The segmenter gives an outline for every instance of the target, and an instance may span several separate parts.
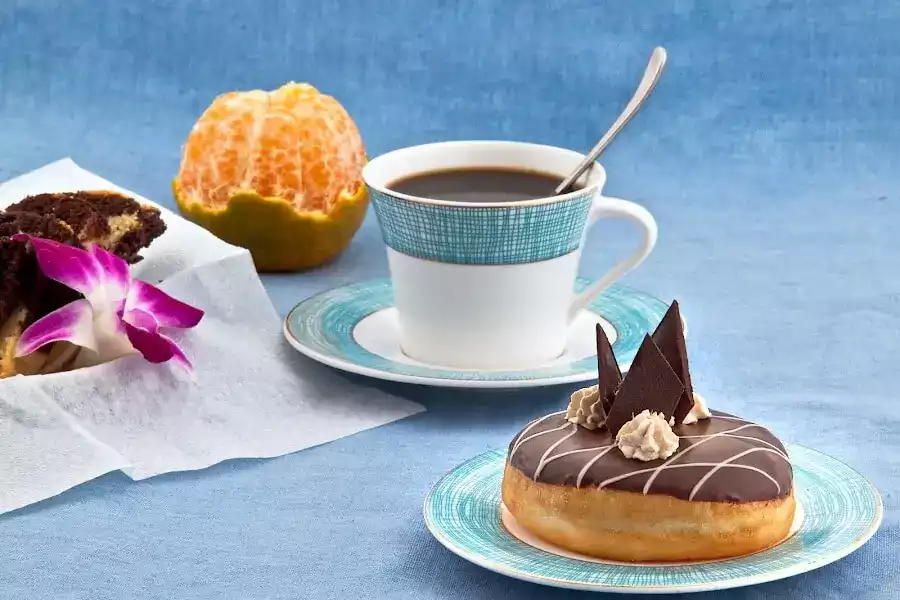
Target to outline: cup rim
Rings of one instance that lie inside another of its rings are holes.
[[[550,145],[527,142],[499,140],[455,140],[453,141],[433,142],[398,148],[379,155],[365,164],[362,173],[363,180],[368,187],[382,194],[419,204],[473,209],[523,207],[555,203],[581,198],[586,194],[597,194],[606,182],[606,170],[600,163],[595,161],[592,168],[585,173],[584,177],[597,170],[600,175],[597,181],[578,190],[555,196],[510,202],[487,202],[481,203],[434,199],[406,194],[393,190],[384,185],[373,185],[369,174],[379,161],[390,157],[398,153],[437,147],[485,146],[512,147],[510,146],[526,147],[539,151],[566,152],[583,159],[585,155],[570,149]]]

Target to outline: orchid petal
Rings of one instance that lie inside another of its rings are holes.
[[[124,325],[126,333],[131,343],[144,357],[148,362],[155,363],[162,363],[172,358],[173,354],[171,347],[158,333],[152,333],[129,324],[125,321]]]
[[[126,261],[96,245],[89,245],[86,250],[19,233],[13,239],[31,242],[41,270],[45,276],[79,292],[85,297],[41,319],[25,331],[17,349],[21,355],[28,354],[51,342],[65,341],[88,349],[98,363],[138,352],[152,364],[173,360],[188,370],[192,368],[190,362],[175,342],[159,332],[161,327],[188,328],[196,326],[204,316],[204,312],[175,299],[148,283],[131,279],[129,267]]]
[[[136,350],[128,337],[125,325],[118,313],[114,310],[114,306],[106,305],[99,309],[94,305],[94,319],[93,326],[95,335],[97,339],[97,346],[98,360],[109,361],[130,354],[134,354]]]
[[[25,330],[18,342],[17,351],[17,356],[22,356],[30,354],[50,343],[64,341],[96,351],[98,345],[93,325],[93,312],[90,303],[84,299],[79,299],[39,319]]]
[[[157,321],[152,314],[140,309],[132,309],[123,317],[123,321],[135,327],[154,334],[158,333],[159,325]]]
[[[191,369],[191,363],[183,353],[174,341],[161,334],[148,332],[125,322],[124,324],[127,335],[132,344],[143,356],[149,362],[158,364],[174,359],[176,363],[189,370]]]
[[[126,299],[125,310],[126,320],[130,320],[126,316],[136,309],[150,314],[160,327],[191,328],[197,325],[204,315],[203,311],[173,298],[155,286],[140,280],[133,280]]]
[[[159,325],[153,315],[140,309],[132,309],[127,315],[127,320],[123,320],[124,326],[129,333],[129,337],[134,347],[139,349],[149,362],[163,362],[171,360],[178,364],[187,371],[192,371],[192,364],[174,341],[159,332]]]
[[[88,247],[89,254],[93,256],[106,288],[107,298],[111,301],[117,301],[125,298],[132,282],[128,263],[123,259],[105,250],[97,245],[93,244]]]
[[[101,275],[97,262],[91,254],[80,249],[57,242],[36,237],[25,234],[16,234],[13,239],[19,241],[29,241],[34,249],[39,266],[44,275],[53,280],[63,284],[87,296],[98,285]]]
[[[166,340],[171,344],[172,352],[173,352],[171,360],[187,371],[192,373],[193,367],[191,362],[176,343],[165,335],[160,334],[160,337]]]

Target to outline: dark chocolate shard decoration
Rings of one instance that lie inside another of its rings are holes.
[[[678,301],[673,301],[671,305],[651,337],[683,385],[684,390],[675,409],[674,415],[676,423],[681,424],[694,405],[692,386],[682,320]]]
[[[607,416],[609,413],[622,379],[621,372],[616,360],[612,346],[602,326],[598,322],[596,329],[597,358],[598,362],[598,386],[602,408]]]
[[[607,417],[606,425],[614,437],[621,428],[636,415],[645,410],[662,413],[667,420],[672,416],[684,389],[678,376],[672,369],[660,350],[649,335],[646,335],[619,389],[614,403]]]

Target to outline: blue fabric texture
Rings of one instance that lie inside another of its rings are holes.
[[[587,150],[628,100],[654,44],[669,49],[668,69],[650,103],[602,159],[610,178],[604,192],[641,202],[657,217],[661,234],[656,252],[622,283],[680,302],[690,326],[689,350],[695,386],[715,407],[769,424],[782,438],[836,456],[868,476],[885,495],[885,525],[870,543],[838,563],[793,579],[701,598],[896,599],[900,548],[900,425],[897,396],[900,337],[900,235],[900,3],[883,0],[783,0],[632,2],[609,0],[417,0],[375,1],[5,0],[0,6],[0,180],[68,155],[105,178],[171,205],[170,186],[189,127],[215,95],[230,89],[273,88],[288,80],[308,81],[339,99],[356,119],[372,156],[402,146],[449,139],[514,139]],[[211,469],[135,483],[114,474],[0,519],[0,599],[282,599],[579,598],[585,595],[518,582],[468,564],[433,542],[422,523],[422,498],[442,473],[477,453],[504,445],[527,420],[561,407],[574,386],[520,392],[486,393],[383,384],[358,378],[359,385],[380,386],[427,405],[428,413],[289,456],[269,461],[233,461]],[[383,242],[372,214],[347,252],[325,268],[305,274],[265,277],[266,286],[281,314],[310,294],[387,273]],[[634,243],[629,225],[603,222],[587,238],[582,275],[595,277]]]

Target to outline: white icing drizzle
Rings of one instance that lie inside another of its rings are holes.
[[[509,456],[509,460],[524,443],[541,435],[562,430],[569,426],[573,428],[571,433],[567,434],[549,447],[542,456],[533,476],[534,481],[538,478],[544,467],[551,462],[569,455],[585,452],[600,451],[598,455],[592,458],[580,473],[575,487],[580,487],[583,476],[592,465],[616,445],[611,445],[589,448],[575,449],[550,456],[553,450],[577,433],[577,425],[568,423],[556,428],[549,429],[523,438],[526,433],[542,422],[551,417],[566,413],[561,411],[544,417],[533,422],[522,431],[517,437]]]
[[[766,477],[776,485],[780,491],[780,487],[776,480],[770,475],[761,469],[748,465],[740,465],[717,463],[687,463],[683,464],[670,465],[668,469],[688,468],[697,467],[714,467],[743,469],[756,472]],[[651,472],[655,470],[654,468],[647,468],[610,478],[602,482],[598,486],[598,490],[608,485],[632,476]]]
[[[562,414],[562,411],[558,412],[549,414],[534,420],[530,423],[521,431],[519,433],[514,440],[514,447],[518,445],[518,441],[528,433],[532,429],[541,423],[557,415]]]
[[[595,463],[612,449],[616,447],[614,444],[605,447],[583,467],[578,476],[576,482],[576,487],[581,487],[581,484],[584,477],[589,470]]]
[[[653,468],[644,469],[628,473],[604,480],[598,485],[598,489],[629,477],[646,473],[652,473],[643,489],[643,494],[648,494],[655,479],[663,470],[696,466],[707,466],[713,468],[694,487],[689,498],[692,499],[702,484],[706,482],[713,473],[722,468],[741,468],[759,473],[769,479],[780,493],[781,489],[777,481],[770,475],[761,469],[748,465],[729,464],[747,454],[757,451],[764,451],[773,453],[789,462],[788,457],[776,447],[771,448],[754,448],[740,453],[719,463],[705,463],[671,464],[678,458],[693,449],[711,440],[721,437],[736,437],[761,442],[771,446],[773,445],[767,442],[746,436],[733,436],[734,432],[753,427],[763,427],[757,424],[744,421],[745,424],[730,430],[702,436],[684,436],[701,440],[668,458],[663,464]],[[731,420],[743,421],[743,419],[727,418]]]
[[[568,423],[558,428],[544,431],[527,438],[523,438],[529,431],[542,422],[560,414],[564,414],[565,411],[558,411],[560,412],[550,414],[534,421],[521,432],[517,438],[510,453],[509,459],[511,459],[523,443],[540,435],[554,431],[559,431],[568,425]]]
[[[572,431],[555,442],[546,450],[542,456],[534,473],[533,478],[536,481],[545,465],[549,462],[548,458],[551,453],[554,450],[565,441],[576,434],[578,425],[571,423]],[[565,426],[569,426],[568,422]]]
[[[588,448],[584,448],[576,449],[560,453],[552,456],[547,459],[545,465],[558,459],[570,455],[584,452],[588,452],[602,450],[606,450],[616,446],[610,445],[604,446]]]
[[[775,445],[767,441],[749,436],[734,435],[724,432],[722,437],[741,439],[756,442],[767,445],[773,449],[785,459],[789,460],[789,457]],[[700,435],[696,435],[692,436],[681,436],[682,439],[704,438],[708,436]]]
[[[654,469],[652,474],[648,479],[643,489],[643,493],[647,494],[659,473],[666,469],[673,462],[685,454],[698,447],[710,441],[723,436],[728,433],[733,433],[745,429],[755,427],[762,427],[754,423],[745,422],[742,426],[729,430],[708,435],[699,441],[676,453],[666,460],[665,462]]]
[[[516,452],[524,443],[541,436],[563,430],[570,425],[567,421],[566,423],[558,427],[539,432],[531,435],[521,440],[513,449],[510,454],[510,461]]]
[[[689,496],[688,501],[693,500],[695,496],[705,482],[711,478],[719,469],[729,466],[732,462],[752,453],[759,452],[769,452],[775,454],[780,457],[786,459],[786,458],[781,452],[767,448],[751,448],[735,455],[714,467],[696,483]],[[777,481],[770,477],[775,484],[778,495],[781,493],[781,488]]]
[[[700,440],[668,458],[664,463],[655,467],[637,470],[606,479],[598,485],[598,490],[618,481],[641,474],[651,473],[643,489],[644,494],[648,493],[657,476],[664,470],[699,467],[707,467],[711,469],[694,485],[688,500],[692,500],[706,482],[720,469],[741,469],[757,473],[765,477],[776,487],[777,493],[781,494],[781,487],[777,480],[764,470],[750,465],[731,464],[736,460],[755,452],[770,452],[790,463],[789,457],[776,446],[768,441],[749,436],[735,435],[736,432],[755,427],[766,429],[762,426],[737,417],[714,415],[715,419],[738,421],[744,424],[734,428],[712,434],[702,435],[680,436],[686,439],[696,439]],[[510,459],[524,443],[543,435],[563,430],[571,426],[571,431],[555,442],[543,453],[532,479],[537,480],[545,466],[555,460],[572,454],[595,451],[599,452],[587,462],[579,473],[576,482],[576,487],[580,488],[584,478],[592,466],[616,446],[615,444],[600,447],[576,449],[554,455],[551,453],[559,446],[577,433],[578,425],[567,422],[560,426],[526,436],[534,427],[552,417],[563,414],[567,411],[559,411],[534,421],[519,434],[510,453]],[[707,442],[720,437],[743,439],[768,446],[745,450],[719,463],[697,463],[671,464],[676,460],[693,449]]]

